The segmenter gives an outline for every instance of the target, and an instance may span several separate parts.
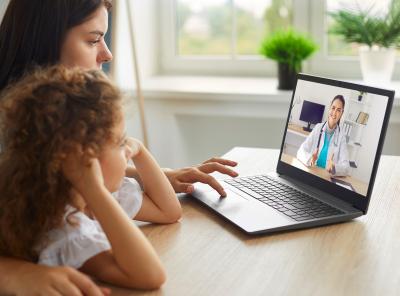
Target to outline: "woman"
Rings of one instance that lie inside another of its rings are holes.
[[[102,64],[111,60],[112,56],[104,40],[108,27],[108,11],[111,7],[111,3],[107,0],[43,0],[39,1],[25,0],[11,0],[0,27],[0,92],[9,85],[17,81],[26,73],[30,71],[36,66],[46,66],[60,63],[69,66],[79,66],[87,68],[101,68]],[[51,291],[56,290],[58,294],[79,295],[83,292],[87,295],[99,295],[100,291],[88,278],[78,272],[67,269],[52,269],[8,258],[0,258],[0,292],[23,294],[33,294],[42,295],[43,291]],[[226,195],[222,186],[209,174],[215,171],[232,176],[238,174],[226,166],[236,166],[235,162],[219,158],[213,158],[197,166],[193,167],[173,170],[165,168],[164,172],[177,193],[190,193],[194,190],[193,183],[198,182],[206,183],[216,190],[222,196]],[[135,169],[132,167],[127,169],[126,175],[140,180]]]
[[[297,158],[302,162],[308,166],[316,166],[327,170],[331,175],[338,176],[344,176],[348,175],[349,168],[349,164],[347,146],[344,132],[340,129],[340,120],[343,114],[345,105],[345,101],[343,95],[336,95],[333,99],[330,105],[328,119],[326,122],[317,124],[313,130],[300,147],[297,153]]]

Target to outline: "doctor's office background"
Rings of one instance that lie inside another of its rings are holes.
[[[322,86],[312,82],[300,80],[293,101],[289,124],[293,126],[306,127],[307,123],[301,119],[301,113],[306,106],[302,105],[305,101],[325,106],[322,118],[318,123],[323,123],[327,121],[331,103],[333,99],[336,95],[342,95],[345,100],[344,112],[340,120],[340,133],[345,134],[347,148],[350,165],[349,175],[364,182],[368,183],[371,176],[372,168],[376,153],[387,103],[387,98],[382,96],[331,86]],[[300,146],[305,140],[307,136],[306,132],[299,132],[289,128],[286,134],[283,153],[295,156]],[[315,124],[310,127],[314,128]]]

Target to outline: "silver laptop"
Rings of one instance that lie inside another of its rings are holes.
[[[311,227],[346,221],[366,214],[371,197],[394,97],[394,91],[303,74],[299,74],[290,105],[276,171],[265,175],[241,176],[220,181],[227,193],[227,197],[223,198],[208,186],[203,184],[196,184],[193,196],[198,200],[246,232],[252,234],[272,232]]]

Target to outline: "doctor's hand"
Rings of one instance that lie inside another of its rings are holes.
[[[333,153],[331,157],[328,161],[327,167],[326,168],[329,173],[334,175],[336,173],[334,161],[333,160],[334,155]]]
[[[207,184],[215,190],[222,196],[227,196],[223,188],[214,177],[210,176],[209,174],[214,172],[218,172],[233,177],[237,177],[238,173],[229,168],[237,165],[237,163],[233,161],[221,158],[213,158],[206,161],[199,165],[191,167],[179,169],[171,170],[173,169],[163,169],[165,174],[169,180],[173,187],[176,193],[192,193],[194,189],[193,183],[199,182]]]
[[[318,155],[318,149],[316,149],[312,155],[311,160],[311,166],[315,166],[317,161]]]

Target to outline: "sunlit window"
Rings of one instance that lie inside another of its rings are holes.
[[[177,54],[183,56],[187,55],[210,56],[216,55],[227,56],[250,55],[257,55],[261,39],[266,35],[283,28],[290,26],[292,23],[292,0],[200,0],[196,1],[190,0],[176,0],[177,22]]]
[[[327,12],[333,12],[344,9],[348,10],[352,10],[359,11],[357,10],[368,11],[372,15],[386,15],[388,11],[389,6],[392,0],[378,0],[380,1],[372,0],[347,0],[343,1],[333,0],[327,0],[326,3]],[[335,56],[354,56],[358,55],[358,44],[348,44],[343,41],[340,36],[333,35],[331,34],[327,34],[327,49],[328,55]],[[334,22],[332,18],[328,16],[327,19],[327,32]]]

